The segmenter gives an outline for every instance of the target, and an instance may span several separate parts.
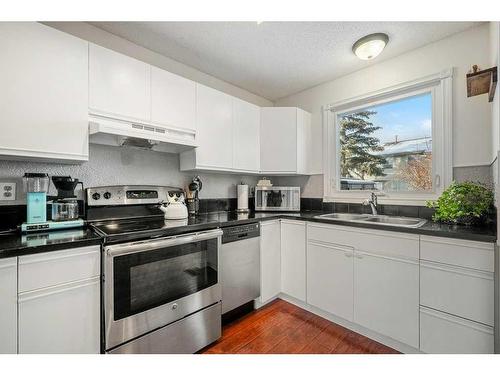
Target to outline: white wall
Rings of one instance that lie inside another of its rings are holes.
[[[375,60],[372,66],[279,100],[275,102],[275,106],[297,106],[312,113],[312,126],[321,126],[322,122],[321,106],[347,99],[409,81],[453,67],[454,71],[453,86],[453,166],[489,165],[492,161],[491,122],[491,106],[486,95],[467,98],[465,76],[473,63],[483,67],[490,67],[489,24],[486,23],[377,64]],[[317,176],[309,179],[304,185],[304,191],[317,192],[320,188],[315,186],[323,180]]]
[[[167,57],[135,44],[127,40],[89,24],[84,22],[42,22],[45,24],[83,39],[137,59],[166,70],[192,80],[252,103],[261,106],[273,106],[272,102],[264,98],[224,81]]]

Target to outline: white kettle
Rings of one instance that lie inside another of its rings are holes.
[[[159,208],[164,214],[165,220],[177,220],[186,219],[188,216],[188,211],[185,202],[184,192],[181,190],[170,190],[167,197],[168,201],[161,204]]]

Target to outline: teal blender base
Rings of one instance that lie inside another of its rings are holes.
[[[80,219],[75,220],[61,221],[56,222],[54,221],[47,221],[39,223],[25,223],[21,225],[21,230],[23,233],[41,231],[62,229],[66,229],[80,227],[84,227],[84,221]]]

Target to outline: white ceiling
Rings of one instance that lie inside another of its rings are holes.
[[[469,28],[477,24],[472,22],[264,22],[260,24],[253,22],[92,22],[93,25],[154,51],[273,101],[403,53]],[[390,38],[389,44],[380,56],[371,61],[361,61],[351,52],[352,44],[361,37],[374,32],[383,32],[388,34]]]

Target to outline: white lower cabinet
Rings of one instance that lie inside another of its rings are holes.
[[[100,246],[85,247],[24,256],[19,257],[18,331],[18,353],[82,353],[91,354],[100,352]]]
[[[307,249],[307,303],[328,312],[350,321],[353,319],[353,248],[332,244],[327,244],[308,242]]]
[[[281,225],[281,288],[282,292],[301,301],[306,301],[306,227],[305,222],[301,221],[287,220],[282,220]]]
[[[279,220],[275,220],[271,221],[266,221],[261,223],[261,234],[260,238],[261,244],[261,295],[260,299],[263,304],[275,298],[281,291],[281,228]]]
[[[425,353],[444,354],[468,354],[493,353],[494,341],[494,337],[493,328],[485,325],[432,309],[420,307],[420,350]]]
[[[494,277],[493,273],[425,261],[421,261],[420,268],[420,287],[421,291],[420,302],[421,305],[442,311],[487,325],[493,326],[494,322]]]
[[[20,294],[19,299],[19,353],[73,353],[78,354],[82,353],[95,354],[99,353],[100,322],[99,305],[100,277],[94,278],[82,281],[74,282],[34,291]]]
[[[387,344],[401,345],[400,350],[410,347],[425,353],[494,353],[494,275],[493,271],[494,245],[475,241],[459,240],[327,224],[282,219],[281,224],[281,240],[278,239],[279,223],[262,223],[262,300],[266,301],[280,293],[306,303],[311,308],[317,308],[332,315],[331,319],[339,318],[351,322],[356,326],[387,337]],[[281,246],[281,260],[275,249]],[[281,285],[277,280],[281,272]]]
[[[419,346],[419,270],[418,261],[409,261],[375,255],[356,251],[354,265],[354,322],[372,330],[385,335],[416,348]]]
[[[493,353],[494,349],[494,244],[446,238],[444,239],[421,236],[420,285],[420,350],[427,353]]]
[[[0,354],[13,354],[17,353],[17,257],[14,258],[0,259]]]

